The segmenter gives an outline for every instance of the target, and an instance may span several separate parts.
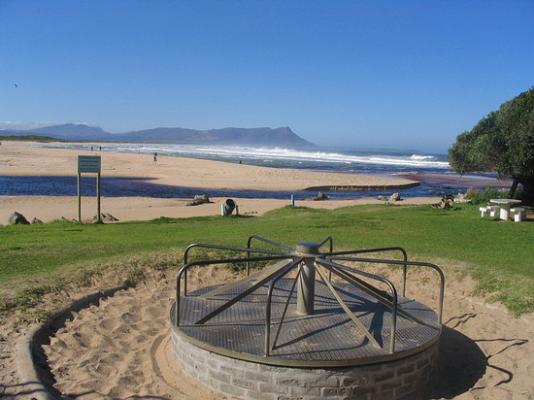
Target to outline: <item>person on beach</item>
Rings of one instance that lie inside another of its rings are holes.
[[[153,158],[154,162],[157,162],[157,152],[155,152]]]

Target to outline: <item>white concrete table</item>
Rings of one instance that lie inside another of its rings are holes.
[[[490,204],[495,206],[499,206],[500,208],[500,219],[503,220],[509,220],[510,218],[510,210],[511,206],[515,205],[519,205],[521,202],[520,200],[512,199],[490,199]]]

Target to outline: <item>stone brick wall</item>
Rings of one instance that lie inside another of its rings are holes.
[[[379,364],[346,368],[312,369],[277,367],[228,358],[197,347],[187,342],[172,330],[172,342],[177,359],[186,373],[202,382],[213,390],[236,398],[250,400],[262,399],[269,400],[317,400],[322,399],[337,400],[346,399],[384,400],[417,399],[421,397],[425,385],[436,362],[439,342],[418,354],[399,360]]]

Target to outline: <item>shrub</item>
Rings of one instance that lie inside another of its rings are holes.
[[[469,190],[466,194],[466,198],[470,199],[472,204],[478,205],[479,204],[484,204],[488,203],[490,199],[501,198],[508,198],[509,194],[508,190],[489,188],[485,189],[477,190]]]

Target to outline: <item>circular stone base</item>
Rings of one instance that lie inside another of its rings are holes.
[[[416,399],[421,397],[425,385],[436,362],[439,340],[419,353],[397,360],[370,365],[340,368],[293,368],[272,366],[230,358],[202,349],[184,340],[175,330],[171,329],[173,348],[177,359],[187,373],[200,381],[213,390],[234,397],[242,399],[292,400],[339,399],[370,399],[379,400]]]

